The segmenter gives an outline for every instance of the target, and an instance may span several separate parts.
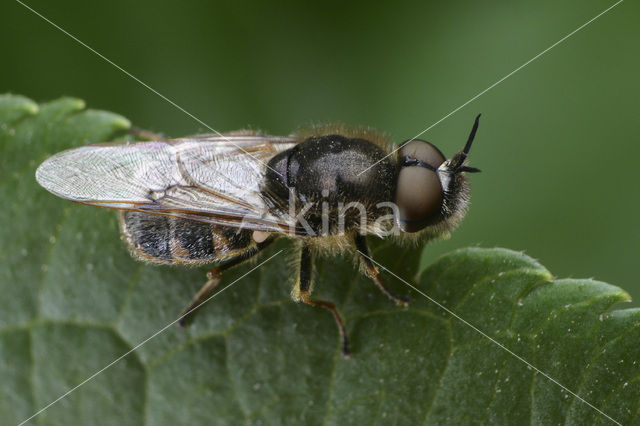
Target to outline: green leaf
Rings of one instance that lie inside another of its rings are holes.
[[[186,330],[171,326],[34,418],[35,424],[131,424],[344,423],[453,424],[468,423],[611,424],[610,420],[565,389],[573,392],[622,424],[638,423],[640,384],[640,310],[610,310],[613,305],[630,299],[622,289],[593,280],[555,279],[544,267],[523,254],[503,249],[461,249],[439,259],[416,278],[419,249],[402,249],[385,242],[376,242],[373,258],[448,309],[449,313],[387,273],[383,274],[391,290],[414,299],[408,310],[392,305],[367,278],[361,277],[350,259],[331,257],[318,261],[315,297],[335,302],[345,317],[355,357],[342,360],[336,328],[328,312],[290,302],[292,242],[281,241],[261,259],[285,251],[242,279],[253,265],[240,266],[226,275],[221,286],[232,285],[203,307],[194,324]],[[204,270],[144,265],[133,260],[120,240],[116,215],[110,211],[69,203],[48,193],[34,182],[35,167],[49,155],[72,146],[124,137],[129,121],[113,113],[85,110],[82,100],[63,99],[40,105],[21,96],[0,95],[0,192],[4,204],[1,214],[0,325],[0,424],[15,424],[26,419],[172,322],[204,281]],[[565,387],[564,389],[495,343],[499,343]],[[459,318],[492,337],[492,342]]]

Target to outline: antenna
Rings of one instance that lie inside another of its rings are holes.
[[[476,118],[472,129],[467,142],[462,152],[465,156],[465,158],[468,154],[470,150],[471,146],[476,134],[479,124],[479,119],[481,115],[482,114],[478,114]]]
[[[479,121],[481,114],[478,114],[475,119],[475,121],[467,141],[463,150],[459,154],[459,158],[456,165],[455,165],[454,169],[458,169],[462,164],[467,157],[469,153],[479,125]],[[472,171],[470,170],[464,170],[467,171]]]

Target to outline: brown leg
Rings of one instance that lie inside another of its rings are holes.
[[[185,327],[191,324],[195,315],[196,309],[212,295],[214,290],[219,284],[222,274],[221,268],[217,267],[209,270],[207,274],[207,281],[203,287],[198,291],[191,301],[183,310],[180,315],[180,319],[177,324],[181,327]]]
[[[337,324],[341,340],[342,348],[342,354],[346,359],[351,357],[348,338],[344,323],[334,304],[330,302],[310,299],[310,289],[313,266],[313,260],[310,250],[307,246],[303,246],[301,253],[299,282],[297,292],[299,299],[308,305],[321,307],[330,311],[334,317]]]
[[[253,257],[273,242],[276,238],[269,238],[264,241],[242,252],[229,260],[221,266],[210,269],[207,275],[207,281],[203,287],[199,290],[188,305],[183,310],[180,315],[178,325],[182,327],[188,326],[192,322],[198,307],[210,297],[222,278],[222,273],[226,270],[243,262]]]
[[[410,302],[409,298],[402,296],[398,296],[389,291],[380,278],[378,269],[372,261],[368,246],[364,235],[357,234],[355,238],[356,249],[361,253],[361,256],[364,261],[370,276],[379,289],[390,299],[400,306],[408,306]]]

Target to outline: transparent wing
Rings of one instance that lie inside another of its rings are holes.
[[[294,229],[295,221],[286,214],[271,211],[260,190],[268,160],[274,155],[295,145],[295,138],[277,136],[232,134],[227,136],[204,135],[188,138],[160,141],[87,145],[58,153],[43,162],[36,172],[36,180],[47,190],[60,197],[77,202],[103,207],[176,217],[238,228],[280,232]]]

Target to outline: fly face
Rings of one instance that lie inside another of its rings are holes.
[[[410,233],[418,232],[430,226],[453,227],[463,219],[469,201],[469,186],[464,174],[465,172],[474,173],[481,170],[464,165],[468,156],[478,127],[480,115],[477,115],[471,132],[464,148],[448,161],[440,150],[431,143],[420,140],[412,140],[404,144],[398,152],[398,163],[400,167],[395,201],[399,208],[399,215],[397,223],[402,231]]]
[[[185,325],[191,320],[195,309],[209,298],[225,270],[255,256],[279,237],[296,238],[300,265],[298,277],[292,292],[293,299],[324,308],[332,313],[338,325],[345,357],[350,355],[347,333],[340,315],[332,302],[310,299],[314,255],[320,247],[330,251],[345,247],[354,248],[375,284],[394,302],[406,306],[408,299],[393,294],[386,289],[370,257],[366,236],[410,233],[432,237],[454,226],[462,219],[468,199],[468,186],[462,173],[479,171],[464,165],[479,122],[477,118],[465,149],[448,160],[430,143],[416,140],[405,144],[394,157],[384,138],[368,132],[339,129],[307,136],[270,136],[241,131],[223,136],[205,135],[179,139],[147,142],[98,144],[80,147],[58,153],[42,163],[36,172],[36,180],[53,194],[75,202],[121,210],[120,226],[126,242],[139,260],[155,263],[201,264],[218,262],[207,274],[208,280],[181,315],[180,324]]]

